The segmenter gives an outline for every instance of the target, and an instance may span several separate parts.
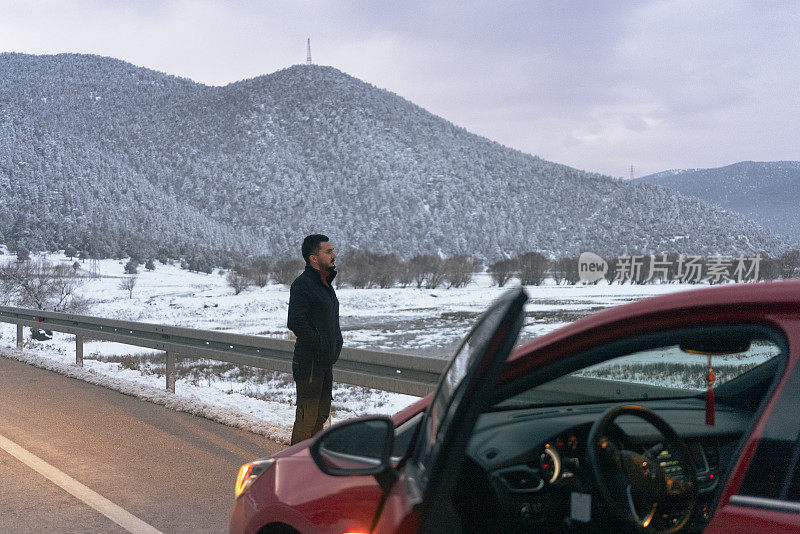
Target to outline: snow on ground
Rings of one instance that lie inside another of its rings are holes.
[[[287,444],[294,417],[295,391],[291,376],[208,361],[195,362],[179,361],[175,395],[164,391],[164,353],[115,343],[89,341],[84,344],[84,369],[74,365],[74,336],[56,333],[51,341],[37,342],[26,338],[23,350],[16,350],[15,325],[0,324],[0,347],[5,355],[177,409],[264,434]],[[203,274],[184,271],[179,266],[156,263],[155,271],[140,270],[132,296],[119,287],[127,260],[98,260],[99,278],[87,278],[79,293],[93,302],[85,315],[257,335],[291,338],[286,326],[288,287],[269,283],[265,288],[252,287],[236,296],[227,284],[224,273]],[[479,273],[467,288],[426,290],[414,288],[370,289],[338,288],[344,341],[347,346],[447,358],[483,310],[508,288],[493,287],[489,275]],[[555,329],[593,311],[650,296],[699,287],[675,285],[609,285],[602,282],[598,285],[557,286],[552,284],[526,288],[530,296],[520,343]],[[414,397],[335,383],[332,421],[369,413],[393,414],[418,399]],[[74,263],[62,255],[48,255],[49,260]],[[89,276],[90,261],[82,262],[80,272]]]

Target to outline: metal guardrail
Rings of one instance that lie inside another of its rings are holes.
[[[0,322],[17,324],[17,347],[23,346],[23,327],[28,327],[74,334],[76,338],[76,364],[83,366],[83,343],[87,340],[103,340],[160,350],[166,352],[166,389],[175,392],[175,363],[177,358],[202,358],[282,372],[290,373],[294,346],[293,341],[256,336],[170,326],[10,307],[0,307]],[[434,390],[447,363],[444,359],[348,348],[343,348],[340,357],[333,370],[334,380],[338,382],[423,397]],[[621,399],[663,395],[669,388],[597,378],[576,376],[565,376],[560,378],[557,385],[544,384],[531,391],[528,399],[522,397],[517,400],[523,403],[554,403],[587,401],[598,398]],[[685,394],[684,390],[672,390],[676,393]]]
[[[160,350],[166,352],[166,389],[175,392],[175,358],[202,358],[282,372],[290,373],[294,345],[293,341],[256,336],[118,320],[88,316],[0,306],[0,322],[17,324],[17,347],[23,345],[23,326],[72,334],[76,335],[76,365],[83,366],[83,340],[103,340]],[[343,349],[333,371],[334,381],[422,397],[433,391],[447,362],[440,359],[350,348]]]

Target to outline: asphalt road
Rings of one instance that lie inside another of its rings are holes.
[[[171,411],[161,406],[16,361],[0,357],[0,532],[26,533],[31,532],[105,533],[148,532],[179,533],[227,532],[236,472],[242,463],[278,452],[283,446],[255,434],[232,428],[189,414]]]

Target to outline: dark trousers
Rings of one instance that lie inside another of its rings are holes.
[[[328,368],[321,370],[315,370],[308,379],[296,382],[297,398],[296,416],[291,439],[292,445],[312,437],[322,429],[325,422],[329,418],[332,396],[332,369]]]

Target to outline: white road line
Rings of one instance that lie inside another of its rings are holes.
[[[0,435],[0,449],[4,450],[72,495],[108,518],[132,534],[163,534],[163,533],[64,473],[21,447],[12,441]]]

